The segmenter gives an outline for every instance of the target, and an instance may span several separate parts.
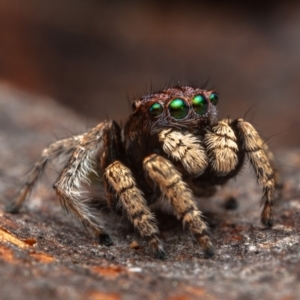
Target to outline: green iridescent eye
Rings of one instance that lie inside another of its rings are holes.
[[[208,106],[208,102],[204,96],[202,95],[197,95],[193,98],[192,103],[193,107],[195,112],[200,115],[205,114],[207,112]]]
[[[172,117],[176,119],[182,119],[187,116],[188,112],[189,112],[189,108],[185,101],[179,98],[175,98],[177,99],[172,100],[169,105],[169,111]]]
[[[209,97],[211,103],[215,106],[217,105],[218,101],[218,95],[215,93],[211,93]]]
[[[149,109],[149,113],[153,116],[158,116],[162,114],[163,110],[162,105],[160,103],[156,102],[157,103],[152,104]]]

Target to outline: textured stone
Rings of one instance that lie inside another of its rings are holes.
[[[264,228],[260,223],[260,192],[251,169],[245,166],[243,174],[231,183],[229,188],[222,189],[212,199],[199,199],[199,204],[210,225],[217,255],[211,259],[205,259],[200,248],[175,218],[163,216],[159,218],[167,256],[165,261],[155,260],[143,240],[136,235],[128,224],[110,214],[103,213],[103,221],[110,225],[110,232],[115,244],[110,247],[101,246],[62,209],[51,188],[52,183],[60,166],[49,166],[46,177],[22,208],[19,214],[9,214],[4,212],[4,207],[17,191],[28,169],[45,146],[56,139],[86,130],[86,122],[69,110],[60,106],[50,99],[44,99],[24,93],[4,84],[0,84],[0,177],[0,255],[1,299],[150,299],[299,299],[300,295],[299,281],[300,273],[299,235],[300,231],[300,149],[275,151],[284,182],[284,188],[275,208],[275,226],[271,229]],[[233,210],[226,210],[223,203],[231,194],[238,200],[238,207]],[[133,243],[138,243],[139,247],[133,247]]]

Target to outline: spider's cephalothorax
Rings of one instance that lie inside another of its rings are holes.
[[[84,190],[84,186],[92,184],[94,175],[100,176],[99,184],[104,187],[106,200],[109,207],[115,210],[121,209],[139,232],[147,241],[157,258],[164,258],[163,245],[159,238],[159,232],[154,214],[150,206],[158,200],[167,204],[178,218],[188,227],[202,247],[206,256],[211,256],[214,252],[208,233],[208,229],[195,203],[193,195],[200,196],[208,196],[214,193],[216,185],[222,185],[239,172],[247,155],[263,191],[262,199],[263,203],[262,222],[267,226],[272,226],[272,209],[278,173],[274,167],[273,156],[252,125],[242,119],[217,121],[216,105],[219,99],[215,92],[187,86],[167,88],[160,92],[154,93],[137,100],[133,103],[133,111],[122,129],[115,121],[105,121],[84,134],[55,142],[45,149],[29,174],[27,181],[14,201],[7,209],[12,212],[18,211],[44,169],[48,161],[62,155],[69,155],[69,160],[53,186],[63,206],[77,217],[85,227],[99,237],[100,242],[108,245],[112,243],[104,228],[99,224],[95,211]]]

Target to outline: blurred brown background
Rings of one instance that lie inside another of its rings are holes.
[[[106,115],[117,120],[124,120],[130,111],[127,99],[148,89],[151,84],[160,86],[170,81],[205,83],[208,79],[208,87],[216,88],[220,95],[219,111],[221,117],[230,116],[234,118],[242,116],[254,105],[247,117],[269,141],[273,148],[300,146],[300,121],[299,117],[300,97],[300,3],[296,1],[251,1],[238,4],[233,1],[155,1],[149,2],[139,1],[51,0],[0,0],[0,78],[32,92],[50,96],[82,113],[87,118],[92,117],[100,122]]]

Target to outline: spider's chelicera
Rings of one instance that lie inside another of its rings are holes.
[[[272,154],[251,124],[241,119],[232,120],[226,119],[218,121],[216,107],[219,98],[216,92],[187,86],[169,88],[141,98],[133,102],[133,111],[123,127],[112,121],[104,121],[86,133],[52,143],[48,148],[44,149],[39,160],[35,164],[20,192],[8,209],[12,212],[17,212],[31,191],[49,161],[62,155],[68,155],[68,161],[53,186],[63,207],[74,214],[86,228],[93,232],[104,245],[112,244],[110,237],[99,223],[98,216],[85,191],[86,186],[97,183],[104,191],[104,197],[109,207],[116,211],[121,210],[148,243],[156,257],[161,259],[165,257],[162,243],[159,238],[159,231],[154,213],[151,209],[152,204],[158,201],[167,204],[174,213],[193,234],[201,246],[206,256],[212,256],[214,252],[208,229],[194,200],[194,196],[208,196],[214,193],[217,185],[222,185],[238,174],[247,156],[257,176],[258,183],[262,186],[263,211],[261,217],[262,223],[272,227],[272,208],[277,181],[277,175]],[[94,181],[95,176],[100,180]]]

